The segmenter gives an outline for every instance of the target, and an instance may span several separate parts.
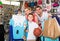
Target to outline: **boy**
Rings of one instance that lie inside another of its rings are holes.
[[[36,39],[36,38],[33,33],[34,29],[38,27],[38,24],[34,22],[33,21],[33,15],[34,14],[30,13],[28,15],[28,29],[29,27],[28,32],[27,41],[35,41]]]

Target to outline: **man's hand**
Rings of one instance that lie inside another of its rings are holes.
[[[43,35],[43,31],[40,35],[41,37]]]
[[[26,29],[26,25],[27,26],[24,22],[24,29]]]
[[[48,14],[48,18],[52,17],[52,15],[50,14]]]

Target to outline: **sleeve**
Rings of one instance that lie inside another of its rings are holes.
[[[28,29],[28,22],[26,18],[24,18],[24,25],[25,29]]]
[[[9,25],[13,25],[14,23],[13,19],[10,19]]]

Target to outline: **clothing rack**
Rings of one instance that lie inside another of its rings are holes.
[[[54,15],[60,15],[60,14],[51,14]]]

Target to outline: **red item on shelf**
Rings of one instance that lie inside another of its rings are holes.
[[[28,6],[28,2],[25,2],[25,8],[29,7]]]
[[[42,4],[42,0],[38,0],[38,4],[41,5]]]
[[[0,5],[0,8],[2,8],[4,7]]]

